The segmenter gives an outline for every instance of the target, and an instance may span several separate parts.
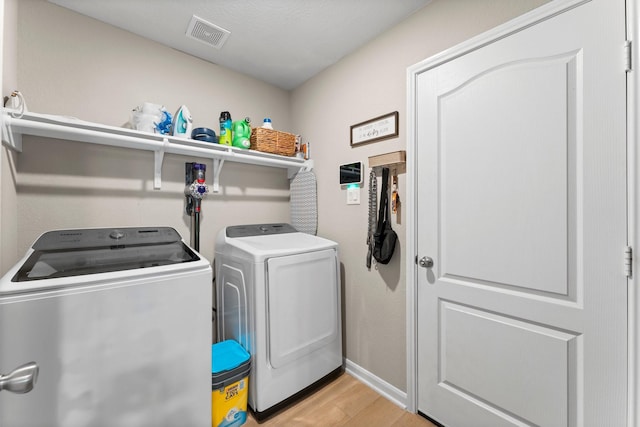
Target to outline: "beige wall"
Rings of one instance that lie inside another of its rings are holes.
[[[2,146],[0,150],[0,275],[14,264],[18,255],[17,248],[18,231],[17,218],[17,200],[15,174],[16,153]],[[3,25],[1,35],[0,49],[2,53],[2,63],[0,71],[2,85],[1,92],[4,97],[17,88],[17,15],[18,11],[17,0],[3,0],[0,4],[0,21]]]
[[[546,0],[436,0],[407,20],[298,88],[292,94],[293,121],[296,128],[311,143],[318,183],[319,211],[319,233],[340,243],[344,275],[346,358],[402,390],[406,390],[406,362],[405,257],[414,255],[405,245],[405,211],[393,219],[393,228],[398,233],[400,246],[390,264],[367,271],[365,264],[368,208],[367,201],[368,183],[361,189],[361,205],[346,205],[346,194],[338,184],[338,165],[362,160],[367,166],[369,156],[405,149],[406,135],[406,71],[407,67],[505,22],[546,2]],[[399,138],[351,148],[349,133],[352,125],[393,111],[399,111]],[[399,174],[399,191],[401,200],[407,199],[405,175]]]
[[[289,93],[269,85],[193,57],[41,0],[19,1],[19,87],[26,98],[30,111],[71,116],[108,125],[120,126],[128,120],[130,109],[147,101],[164,104],[173,114],[182,103],[187,105],[194,118],[194,126],[207,126],[217,130],[220,111],[229,110],[235,120],[247,116],[258,122],[268,115],[280,129],[291,129]],[[19,231],[18,252],[22,254],[40,233],[55,228],[79,227],[168,225],[176,228],[188,242],[190,220],[184,213],[184,162],[203,160],[167,154],[164,160],[161,191],[153,191],[153,153],[31,137],[25,137],[23,153],[18,156],[18,227]],[[200,251],[209,259],[213,260],[215,235],[222,227],[233,224],[257,222],[287,222],[289,218],[289,186],[286,170],[236,164],[227,161],[221,173],[221,194],[210,194],[203,202]],[[206,161],[208,182],[212,176],[212,161]]]
[[[19,89],[25,94],[31,111],[72,116],[111,125],[122,125],[128,118],[128,110],[146,100],[165,104],[171,111],[186,103],[195,118],[195,125],[216,127],[220,110],[230,110],[235,119],[247,115],[257,120],[269,115],[278,129],[300,132],[310,142],[318,179],[319,234],[340,242],[343,271],[346,357],[401,390],[406,390],[405,257],[412,254],[405,246],[405,211],[392,221],[400,240],[392,263],[366,271],[367,184],[361,190],[362,204],[346,206],[346,194],[338,185],[338,164],[367,160],[368,156],[406,148],[406,67],[536,7],[546,0],[437,0],[401,24],[290,93],[202,61],[40,0],[19,2]],[[52,228],[165,224],[174,227],[188,239],[188,219],[183,213],[183,184],[184,162],[197,160],[168,154],[164,162],[162,191],[152,191],[153,158],[151,153],[35,138],[25,138],[25,151],[17,157],[18,253],[22,253],[41,232]],[[232,224],[288,220],[288,180],[283,170],[226,163],[221,176],[222,194],[210,196],[204,201],[201,250],[206,257],[213,258],[213,237],[220,228]],[[400,137],[381,142],[349,148],[349,126],[392,111],[400,111]],[[399,178],[400,200],[407,200],[405,174]]]

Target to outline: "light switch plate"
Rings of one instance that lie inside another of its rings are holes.
[[[350,205],[355,205],[360,204],[360,187],[356,187],[358,188],[348,188],[347,191],[347,204]]]

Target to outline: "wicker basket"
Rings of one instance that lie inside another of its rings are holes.
[[[253,128],[250,139],[250,148],[254,150],[286,156],[295,156],[295,147],[296,135],[265,128]]]

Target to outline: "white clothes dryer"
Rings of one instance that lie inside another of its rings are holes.
[[[58,230],[48,232],[39,237],[22,259],[0,279],[0,426],[36,426],[59,427],[90,426],[203,426],[211,423],[211,325],[212,272],[210,262],[188,247],[174,229],[169,227]]]
[[[320,237],[298,232],[290,224],[258,224],[228,227],[220,231],[216,240],[216,287],[219,340],[236,339],[252,356],[251,371],[249,379],[249,404],[258,420],[264,419],[321,382],[340,373],[342,368],[341,302],[338,249],[338,243]]]

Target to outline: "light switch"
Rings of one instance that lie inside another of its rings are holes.
[[[357,186],[353,188],[347,188],[347,204],[349,205],[353,205],[360,204],[360,188],[361,187]]]

